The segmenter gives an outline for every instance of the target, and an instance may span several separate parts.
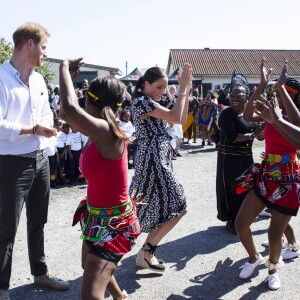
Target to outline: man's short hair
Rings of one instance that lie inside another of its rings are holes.
[[[37,44],[45,37],[49,37],[50,33],[44,27],[37,23],[29,22],[24,24],[17,28],[15,32],[13,34],[13,39],[15,47],[16,48],[20,49],[23,45],[25,43],[30,39],[32,39],[33,40],[35,44]]]

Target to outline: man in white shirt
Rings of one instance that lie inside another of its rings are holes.
[[[49,35],[48,31],[40,25],[35,23],[26,23],[18,28],[13,35],[15,47],[11,60],[0,66],[0,210],[0,299],[9,299],[8,289],[11,275],[12,255],[14,241],[23,205],[26,203],[28,240],[28,249],[31,272],[34,277],[34,284],[60,290],[69,288],[68,282],[62,281],[49,277],[44,252],[44,225],[47,221],[50,185],[49,178],[49,168],[48,159],[45,149],[48,144],[48,138],[56,135],[56,131],[53,127],[53,115],[49,107],[47,90],[46,85],[41,75],[34,71],[34,67],[41,67],[46,54],[47,42]]]

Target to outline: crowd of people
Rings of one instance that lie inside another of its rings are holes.
[[[209,90],[202,100],[192,82],[192,66],[187,62],[178,76],[178,85],[168,85],[168,77],[159,67],[152,67],[133,85],[126,85],[113,77],[98,77],[89,82],[85,79],[81,89],[75,89],[73,81],[79,74],[83,59],[65,60],[61,63],[59,71],[59,86],[46,85],[42,76],[33,70],[41,66],[46,56],[49,32],[38,23],[25,23],[12,34],[15,46],[11,60],[4,63],[0,68],[0,300],[9,300],[9,292],[13,247],[22,208],[25,202],[27,211],[28,250],[31,271],[35,284],[58,290],[69,289],[69,283],[50,276],[45,260],[44,245],[44,228],[47,218],[50,188],[76,182],[87,183],[87,195],[80,202],[73,219],[73,225],[80,223],[82,243],[82,266],[84,270],[81,291],[81,299],[103,299],[106,291],[116,300],[129,298],[126,292],[120,288],[113,274],[123,256],[131,250],[141,232],[147,233],[144,243],[136,257],[136,266],[159,273],[165,272],[166,264],[154,254],[161,241],[187,213],[187,202],[183,188],[177,180],[173,171],[172,161],[180,157],[180,147],[183,142],[197,142],[197,135],[201,137],[201,146],[211,146],[214,140],[218,151],[216,177],[217,218],[226,222],[226,229],[238,235],[249,256],[239,275],[241,279],[247,279],[252,275],[256,267],[264,261],[268,268],[268,286],[272,291],[281,287],[277,269],[282,265],[282,259],[298,258],[299,250],[293,230],[289,223],[292,216],[296,216],[299,208],[299,170],[298,157],[300,126],[299,102],[300,82],[287,76],[288,66],[286,62],[278,80],[271,81],[271,69],[267,70],[265,58],[261,63],[261,81],[251,95],[246,79],[234,81],[219,92]],[[265,259],[256,251],[250,228],[255,219],[267,206],[271,219],[268,235],[269,256]],[[252,145],[254,139],[265,140],[262,164],[253,164]],[[128,185],[128,168],[134,168],[133,180]],[[288,240],[287,246],[282,250],[283,235]]]

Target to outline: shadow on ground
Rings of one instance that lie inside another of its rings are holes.
[[[225,231],[223,226],[213,226],[204,231],[200,231],[174,241],[163,244],[157,252],[157,256],[162,259],[173,268],[179,271],[185,268],[188,262],[198,256],[199,271],[201,272],[201,255],[213,253],[231,244],[239,242],[239,237]],[[170,300],[183,299],[217,299],[235,289],[238,284],[243,284],[243,282],[238,280],[239,268],[245,260],[233,262],[229,257],[224,262],[220,261],[212,262],[212,264],[216,263],[214,271],[206,274],[201,274],[194,278],[190,278],[191,286],[183,292],[187,297],[171,295],[166,299]],[[163,275],[152,273],[146,273],[138,274],[135,265],[135,257],[131,256],[122,260],[122,265],[117,272],[116,275],[118,282],[129,294],[133,293],[140,288],[139,280],[145,278],[162,277]],[[264,233],[262,231],[252,233],[255,235]],[[251,293],[261,293],[256,290]],[[251,294],[254,298],[250,299],[255,299],[255,295]]]
[[[45,288],[40,288],[33,284],[24,285],[19,287],[10,289],[9,292],[10,298],[14,300],[39,300],[43,299],[60,300],[64,299],[73,300],[80,300],[80,289],[82,277],[77,278],[77,279],[69,281],[70,285],[70,289],[65,291],[56,291]],[[72,268],[72,266],[69,267]]]

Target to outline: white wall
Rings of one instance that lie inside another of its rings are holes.
[[[51,62],[52,68],[51,68],[54,73],[55,73],[56,77],[52,82],[51,80],[51,84],[55,85],[59,85],[59,66],[60,64],[55,62]],[[107,70],[99,69],[98,70],[93,68],[81,67],[80,69],[83,71],[97,71],[97,76],[103,77],[105,76],[109,76],[110,74],[111,73]]]
[[[211,83],[212,85],[212,89],[215,89],[216,85],[220,85],[221,89],[225,83],[226,84],[227,84],[231,82],[231,76],[202,76],[202,83],[207,84]],[[248,81],[249,84],[258,84],[260,80],[260,76],[249,76],[247,77],[245,76]],[[195,79],[201,79],[201,77],[196,77],[194,76]]]

